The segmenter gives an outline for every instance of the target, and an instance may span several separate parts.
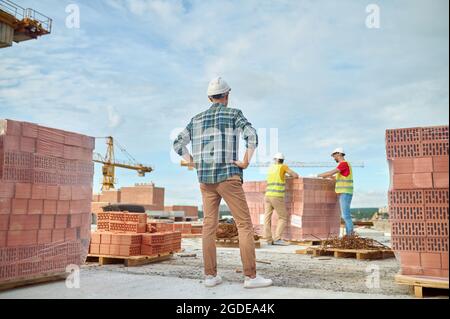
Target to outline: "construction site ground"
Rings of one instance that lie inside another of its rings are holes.
[[[399,262],[394,258],[381,260],[361,261],[349,258],[315,257],[293,253],[302,247],[297,245],[283,246],[268,246],[264,244],[257,250],[258,272],[265,277],[272,278],[274,282],[274,287],[252,290],[244,289],[239,250],[234,248],[218,248],[218,271],[225,281],[222,285],[212,288],[204,288],[203,281],[201,239],[183,239],[184,254],[189,255],[196,254],[196,257],[183,257],[177,255],[171,260],[139,267],[127,268],[122,265],[112,265],[100,266],[91,263],[82,267],[80,279],[80,289],[68,289],[63,281],[32,286],[1,292],[0,299],[7,298],[131,298],[171,299],[246,298],[252,299],[264,297],[269,299],[286,298],[353,298],[357,299],[374,298],[413,298],[408,286],[397,285],[394,281],[394,277],[399,271]],[[389,245],[389,237],[384,236],[384,233],[370,229],[357,229],[360,235],[372,238]],[[368,288],[366,283],[369,275],[373,274],[374,269],[379,272],[379,287]],[[448,291],[443,290],[443,294],[432,298],[448,298]]]

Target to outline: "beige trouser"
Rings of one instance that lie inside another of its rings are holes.
[[[273,210],[275,209],[278,215],[278,220],[275,237],[273,239],[275,241],[280,240],[284,231],[288,221],[286,208],[285,201],[284,197],[273,197],[265,196],[265,204],[264,227],[264,238],[268,241],[272,241],[272,219]]]
[[[203,228],[203,252],[205,275],[217,276],[216,244],[215,242],[219,219],[219,208],[222,197],[230,209],[237,226],[239,234],[239,244],[242,263],[245,276],[254,277],[256,274],[256,261],[253,226],[245,195],[240,177],[234,177],[226,181],[215,184],[200,184],[203,202],[204,217]]]

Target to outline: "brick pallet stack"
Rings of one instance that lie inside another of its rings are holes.
[[[0,284],[7,282],[17,282],[33,278],[65,273],[66,265],[84,263],[88,251],[91,219],[90,207],[92,194],[93,167],[92,156],[95,139],[90,137],[60,130],[45,127],[30,123],[7,120],[0,120]]]
[[[412,128],[387,130],[386,135],[386,148],[391,178],[391,185],[389,193],[389,206],[390,220],[392,227],[392,247],[400,260],[401,266],[401,274],[406,275],[421,275],[448,278],[448,266],[449,256],[448,252],[449,184],[449,133],[448,126],[440,126],[436,127]]]
[[[288,213],[288,224],[282,239],[295,241],[325,239],[330,237],[339,235],[340,227],[340,211],[337,197],[334,190],[335,182],[330,180],[306,178],[301,178],[297,179],[289,179],[286,185],[286,193],[285,200]],[[266,182],[245,182],[244,187],[253,223],[258,234],[262,235],[264,219],[264,198],[266,186]],[[274,233],[277,223],[277,214],[275,212],[272,225]]]
[[[97,231],[92,233],[92,238],[90,248],[90,254],[95,255],[122,257],[141,256],[152,256],[164,253],[178,252],[181,248],[181,231],[173,231],[173,226],[169,224],[171,228],[158,229],[151,224],[147,224],[147,215],[140,213],[116,212],[102,212],[98,214]]]

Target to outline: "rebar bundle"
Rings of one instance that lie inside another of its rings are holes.
[[[369,250],[390,249],[387,246],[373,239],[360,237],[359,235],[355,234],[353,235],[345,236],[341,238],[336,237],[334,238],[328,239],[322,242],[322,248],[329,248],[350,249],[365,249]]]

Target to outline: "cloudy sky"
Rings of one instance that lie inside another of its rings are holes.
[[[166,187],[166,203],[198,204],[200,197],[195,174],[179,167],[171,150],[173,135],[186,125],[191,117],[210,106],[205,95],[208,81],[218,75],[223,76],[233,88],[230,106],[242,109],[246,116],[261,133],[262,140],[276,139],[279,150],[285,153],[289,160],[307,162],[331,162],[329,152],[336,147],[344,145],[351,161],[365,163],[365,168],[355,168],[356,190],[354,207],[385,206],[389,181],[384,146],[384,133],[387,128],[448,124],[449,31],[448,0],[361,1],[251,0],[242,1],[166,0],[99,0],[91,1],[39,0],[14,0],[23,6],[34,8],[54,18],[53,33],[37,41],[28,41],[0,51],[0,117],[34,122],[99,137],[113,135],[136,159],[155,166],[155,172],[143,179],[128,171],[118,170],[119,185],[153,181],[158,185]],[[379,7],[380,28],[368,28],[366,7],[373,2]],[[264,170],[253,168],[246,172],[246,180],[264,180]],[[72,24],[74,4],[80,13],[80,28],[71,28]],[[273,151],[273,145],[261,151],[257,159],[264,160]],[[94,186],[99,190],[101,167],[97,165]],[[299,173],[307,176],[323,169],[299,169]],[[105,152],[104,141],[98,139],[97,152]],[[117,158],[126,158],[117,151]]]

